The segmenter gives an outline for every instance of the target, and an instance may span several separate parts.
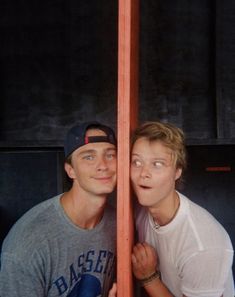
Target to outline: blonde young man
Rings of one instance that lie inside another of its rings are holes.
[[[114,190],[116,183],[116,142],[115,135],[112,129],[97,122],[87,122],[73,127],[68,131],[65,142],[65,171],[72,180],[72,186],[69,191],[45,201],[28,211],[13,227],[4,241],[1,256],[0,285],[0,297],[7,297],[112,297],[116,289],[115,284],[109,294],[112,285],[115,272],[116,244],[116,222],[114,209],[107,205],[108,195]]]
[[[234,285],[232,273],[233,250],[229,236],[217,220],[204,209],[190,200],[175,189],[176,182],[181,178],[182,173],[186,166],[186,157],[183,132],[175,126],[158,122],[147,122],[138,128],[134,133],[131,160],[131,176],[132,184],[140,205],[137,212],[136,223],[139,239],[133,250],[132,258],[133,270],[135,276],[140,282],[149,296],[154,297],[222,297],[234,297]]]

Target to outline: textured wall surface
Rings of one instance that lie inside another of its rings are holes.
[[[0,36],[1,40],[0,57],[1,112],[0,121],[0,142],[9,141],[37,142],[41,145],[48,140],[61,143],[66,129],[75,122],[94,118],[116,126],[117,70],[117,21],[118,1],[74,1],[15,1],[2,0],[1,4],[0,17]],[[234,83],[235,63],[234,48],[235,38],[235,2],[231,0],[227,1],[189,1],[149,0],[140,2],[140,100],[139,121],[158,119],[175,123],[184,129],[188,138],[196,142],[200,140],[207,143],[211,140],[221,143],[227,142],[235,143],[235,87]]]
[[[0,57],[1,115],[0,140],[12,141],[16,140],[29,141],[61,141],[67,128],[76,122],[91,119],[98,119],[115,126],[116,114],[117,60],[117,1],[9,1],[3,0],[1,4],[0,17],[0,36],[1,40]]]

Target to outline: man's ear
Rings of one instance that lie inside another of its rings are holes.
[[[178,168],[176,169],[175,180],[177,180],[181,177],[182,173],[182,168]]]
[[[65,161],[64,168],[69,178],[74,179],[75,177],[75,173],[73,168],[72,165],[66,162]]]

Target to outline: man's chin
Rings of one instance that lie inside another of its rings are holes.
[[[140,205],[145,206],[147,207],[151,205],[150,199],[147,197],[140,196],[142,197],[138,196],[137,196],[138,201]]]
[[[107,195],[111,194],[114,190],[114,188],[112,187],[109,188],[108,186],[106,189],[103,189],[96,193],[99,195],[103,195],[101,196],[106,195]]]

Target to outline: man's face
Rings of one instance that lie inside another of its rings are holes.
[[[174,193],[175,187],[175,181],[180,177],[181,173],[181,169],[176,169],[173,161],[173,157],[172,150],[166,147],[162,142],[158,141],[150,141],[143,137],[135,142],[132,150],[131,163],[131,179],[133,187],[138,199],[140,204],[149,207],[153,207],[158,206],[161,201],[170,197]]]
[[[107,142],[98,142],[96,143],[89,143],[79,148],[72,153],[71,166],[66,170],[68,174],[78,185],[80,190],[85,194],[98,196],[102,195],[106,195],[110,193],[114,190],[116,183],[116,146]],[[91,129],[86,132],[86,137],[95,136],[105,136],[106,134],[102,130],[96,129]]]

